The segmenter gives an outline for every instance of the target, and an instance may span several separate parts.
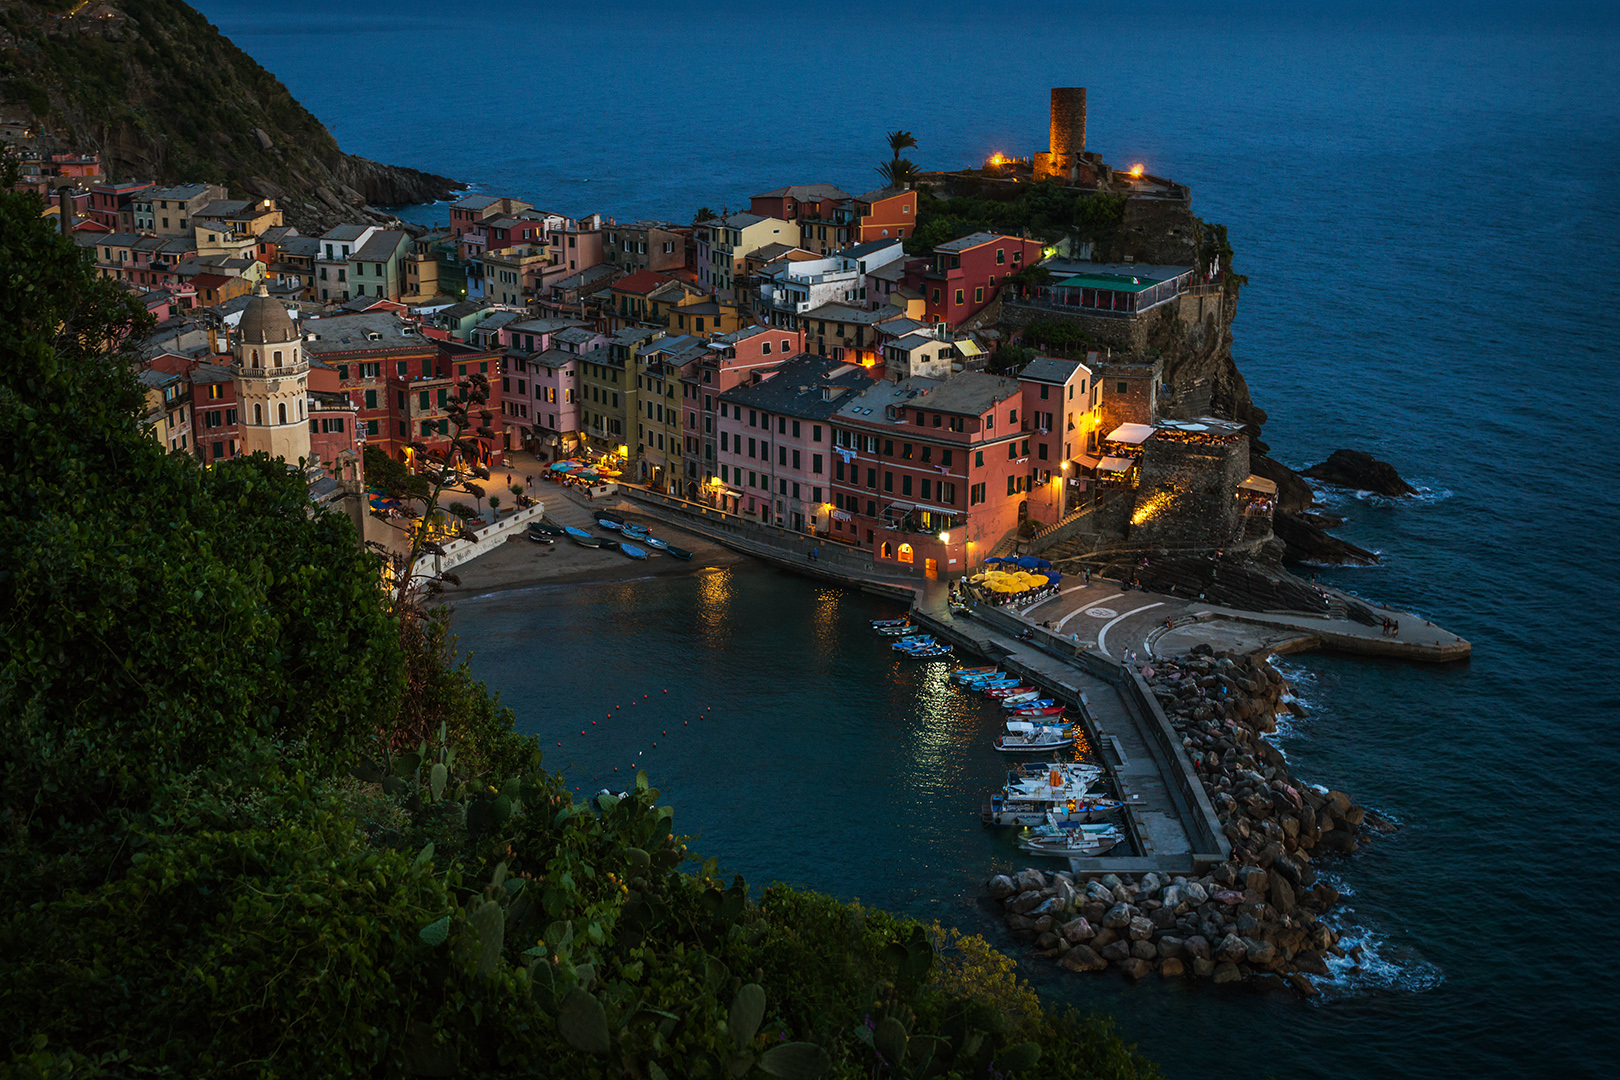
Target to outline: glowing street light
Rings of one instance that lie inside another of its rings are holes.
[[[1135,178],[1139,178],[1143,176],[1145,171],[1144,166],[1139,163],[1132,166],[1130,170],[1130,175]]]

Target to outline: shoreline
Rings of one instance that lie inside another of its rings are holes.
[[[445,585],[438,597],[445,601],[492,593],[510,592],[538,586],[612,584],[642,579],[693,576],[753,561],[750,557],[701,536],[614,504],[599,507],[657,529],[658,535],[693,553],[691,561],[683,561],[650,548],[648,560],[632,560],[615,550],[583,548],[562,537],[553,545],[536,544],[520,531],[500,545],[454,570],[459,585]],[[555,521],[549,510],[543,517]],[[561,505],[576,505],[566,499]]]

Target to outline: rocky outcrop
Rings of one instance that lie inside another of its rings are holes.
[[[421,170],[382,164],[345,154],[324,126],[270,74],[182,0],[120,0],[116,36],[109,36],[104,25],[22,0],[15,5],[11,25],[18,30],[8,87],[26,86],[42,132],[60,148],[99,152],[109,177],[174,183],[196,181],[225,182],[236,196],[277,198],[289,223],[309,235],[341,221],[374,222],[392,220],[376,208],[442,200],[465,185]]]
[[[1318,862],[1351,853],[1394,826],[1340,792],[1301,783],[1292,776],[1281,753],[1260,736],[1276,729],[1275,714],[1291,700],[1282,675],[1263,657],[1216,653],[1202,645],[1192,656],[1157,664],[1150,683],[1196,769],[1232,847],[1232,858],[1197,876],[1043,873],[1032,869],[991,879],[989,896],[1001,901],[1010,933],[1069,971],[1086,974],[1113,969],[1132,981],[1148,977],[1209,979],[1214,984],[1246,982],[1261,990],[1284,990],[1307,996],[1317,992],[1312,979],[1330,975],[1327,957],[1356,957],[1340,946],[1336,930],[1323,918],[1339,904],[1339,891],[1319,879]],[[1018,911],[1048,911],[1039,921]]]
[[[1303,471],[1302,475],[1334,486],[1394,497],[1416,494],[1416,490],[1399,476],[1393,466],[1362,451],[1340,449],[1333,452],[1327,460]]]
[[[1380,560],[1376,554],[1349,542],[1333,536],[1302,514],[1279,510],[1273,514],[1273,533],[1286,547],[1285,560],[1319,566],[1343,565],[1362,566],[1376,565]]]
[[[1292,513],[1309,510],[1314,504],[1314,494],[1309,484],[1291,469],[1264,454],[1250,451],[1250,467],[1252,472],[1277,484],[1278,488],[1276,511]]]

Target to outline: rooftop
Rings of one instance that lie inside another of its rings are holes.
[[[885,411],[891,406],[917,408],[954,415],[981,416],[1000,402],[1019,396],[1021,388],[1016,380],[975,372],[967,372],[944,381],[918,377],[909,378],[894,384],[879,383],[839,410],[839,415],[866,423],[894,423]]]
[[[1133,291],[1129,288],[1121,289],[1120,285],[1138,284],[1143,289],[1163,281],[1192,272],[1193,267],[1139,263],[1123,263],[1113,264],[1052,258],[1039,264],[1051,273],[1053,285],[1067,285],[1066,278],[1086,277],[1098,279],[1097,283],[1081,282],[1083,287],[1110,288],[1119,291]],[[1109,284],[1116,280],[1121,284]]]
[[[370,312],[310,319],[305,324],[305,329],[315,337],[304,345],[308,353],[319,354],[406,348],[416,350],[433,345],[432,341],[419,335],[413,326],[392,312]]]
[[[350,254],[350,259],[356,261],[384,262],[392,258],[401,247],[409,241],[409,234],[402,231],[390,231],[386,230],[375,233],[359,248]]]
[[[870,191],[854,197],[854,200],[858,202],[873,203],[897,196],[907,194],[906,189],[887,187]]]
[[[811,354],[801,354],[782,363],[773,374],[759,382],[737,386],[721,394],[722,399],[801,419],[828,420],[855,396],[874,382],[861,367]]]
[[[1048,357],[1036,357],[1018,373],[1019,379],[1051,384],[1065,384],[1083,366],[1079,362]]]
[[[667,275],[653,270],[643,269],[620,280],[613,285],[613,291],[636,295],[644,295],[673,280]]]
[[[755,198],[792,198],[801,201],[831,199],[848,199],[852,196],[833,185],[822,183],[801,185],[791,185],[753,196]]]
[[[467,194],[451,203],[452,208],[479,211],[487,208],[502,201],[502,197],[476,194]]]
[[[980,231],[935,246],[934,251],[959,252],[1001,239],[1017,240],[1015,237],[1006,237],[1002,234],[986,231]]]

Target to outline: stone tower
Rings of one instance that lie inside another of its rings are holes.
[[[270,297],[262,283],[243,311],[235,353],[234,381],[240,411],[244,453],[263,452],[295,464],[311,455],[307,410],[308,363],[303,351],[301,335],[281,303]]]
[[[1089,173],[1086,162],[1087,89],[1079,87],[1051,88],[1049,146],[1047,151],[1035,154],[1034,173],[1036,179],[1054,179],[1064,183],[1072,183],[1084,178],[1081,173]]]

